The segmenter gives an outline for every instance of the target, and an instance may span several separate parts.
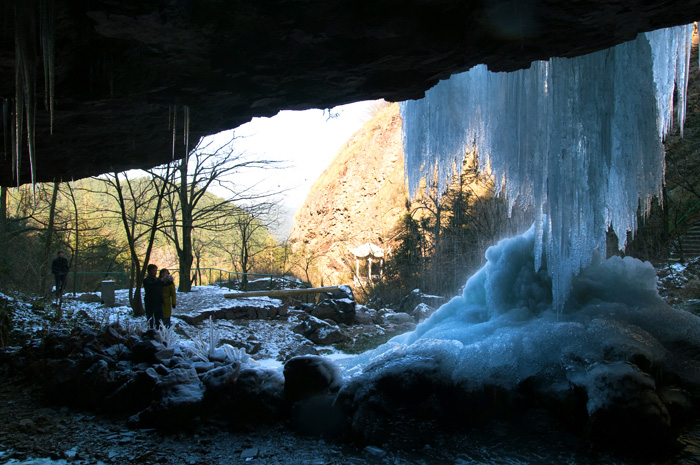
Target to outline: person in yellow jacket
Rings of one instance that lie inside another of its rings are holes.
[[[170,274],[168,269],[164,268],[160,270],[159,278],[166,284],[162,288],[162,292],[163,302],[162,306],[163,322],[167,328],[171,326],[171,319],[172,309],[176,307],[176,292],[173,278]]]

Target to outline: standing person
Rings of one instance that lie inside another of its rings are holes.
[[[68,261],[65,257],[63,251],[57,251],[57,257],[52,261],[51,270],[55,277],[55,282],[56,294],[57,296],[61,295],[66,286],[69,269]]]
[[[162,290],[164,282],[157,277],[157,265],[153,264],[149,264],[147,268],[147,275],[143,282],[144,296],[144,306],[149,327],[149,329],[155,329],[159,327],[163,318],[163,311],[162,313],[163,298]]]
[[[170,275],[169,270],[164,268],[160,270],[159,278],[163,283],[162,293],[163,301],[162,307],[163,321],[166,327],[170,327],[171,323],[170,319],[172,313],[172,309],[176,307],[176,292],[173,277]]]

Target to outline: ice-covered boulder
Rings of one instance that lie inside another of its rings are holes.
[[[142,426],[154,426],[166,429],[186,429],[192,426],[193,419],[200,414],[205,389],[194,368],[187,369],[177,368],[170,371],[165,376],[161,376],[155,386],[155,390],[158,394],[157,400],[148,407],[129,420],[133,423]]]
[[[569,296],[562,310],[554,309],[551,282],[545,268],[536,269],[534,233],[532,227],[528,233],[502,242],[486,251],[487,264],[468,280],[463,293],[441,307],[413,331],[397,337],[375,350],[358,356],[346,366],[349,379],[338,394],[358,435],[382,434],[398,412],[412,418],[428,417],[448,421],[454,416],[471,421],[481,416],[509,415],[535,408],[548,410],[553,417],[571,423],[597,437],[623,436],[636,440],[639,447],[668,436],[692,401],[685,393],[700,393],[700,337],[700,317],[667,306],[657,293],[655,272],[651,265],[629,257],[600,260],[583,270],[574,280]]]

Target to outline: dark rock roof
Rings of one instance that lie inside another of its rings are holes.
[[[256,116],[271,116],[281,109],[323,108],[365,99],[401,100],[418,98],[439,80],[483,62],[496,72],[527,67],[531,61],[556,56],[573,56],[595,51],[631,39],[639,32],[686,23],[700,17],[700,0],[603,1],[599,0],[250,0],[7,0],[0,9],[0,95],[13,115],[15,92],[16,33],[35,54],[27,69],[36,73],[36,163],[38,180],[71,179],[113,170],[152,166],[171,160],[173,144],[172,120],[176,108],[176,158],[184,154],[183,135],[185,105],[190,113],[190,148],[200,136],[236,127]],[[53,3],[55,50],[55,107],[52,136],[45,101],[41,40],[50,36],[41,18],[42,5]],[[4,156],[0,170],[0,184],[12,185],[11,137],[3,131]],[[20,181],[30,181],[26,141]]]

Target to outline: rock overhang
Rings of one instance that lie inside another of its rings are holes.
[[[145,0],[126,2],[53,0],[55,97],[53,131],[45,101],[41,11],[49,2],[18,0],[4,4],[4,33],[0,39],[0,95],[7,104],[0,185],[15,185],[12,166],[12,112],[15,96],[16,32],[31,39],[35,57],[37,108],[35,119],[36,180],[44,181],[76,179],[105,172],[150,167],[181,157],[185,153],[184,132],[189,121],[189,149],[199,137],[236,127],[257,116],[270,116],[283,109],[327,108],[354,101],[381,98],[394,101],[418,98],[438,81],[481,63],[498,72],[528,67],[532,61],[557,56],[575,56],[610,47],[651,29],[689,23],[700,16],[700,1],[618,1],[584,0],[576,2],[533,0],[524,1],[372,0],[270,0],[251,2],[223,0]],[[31,181],[26,141],[20,171],[20,183]],[[19,4],[31,6],[30,22],[17,20]]]

